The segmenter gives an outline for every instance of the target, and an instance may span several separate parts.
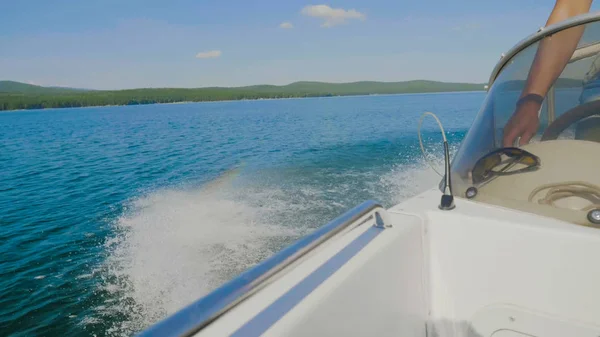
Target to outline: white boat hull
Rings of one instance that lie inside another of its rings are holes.
[[[199,336],[487,336],[501,337],[532,336],[585,336],[596,337],[600,335],[600,264],[594,258],[600,255],[600,234],[597,230],[531,214],[459,199],[453,211],[443,211],[431,206],[439,203],[440,191],[434,188],[386,211],[380,208],[373,209],[342,231],[273,275],[252,290],[252,294],[195,333]],[[146,335],[170,335],[173,322],[168,320],[147,331]],[[377,226],[373,212],[379,212],[389,227]]]

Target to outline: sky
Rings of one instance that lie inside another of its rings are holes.
[[[147,87],[192,87],[270,84],[282,85],[297,81],[349,82],[362,80],[397,81],[420,79],[459,82],[486,82],[501,54],[545,24],[554,2],[550,0],[468,0],[458,1],[436,0],[387,0],[315,2],[294,0],[161,0],[20,0],[0,2],[0,80],[12,80],[46,86],[62,86],[93,89],[121,89]],[[591,10],[600,9],[598,1]]]

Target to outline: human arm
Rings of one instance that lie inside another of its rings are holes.
[[[503,143],[504,146],[512,146],[516,138],[520,137],[519,145],[527,144],[536,132],[539,125],[538,112],[541,106],[541,101],[527,98],[537,96],[541,98],[545,97],[549,89],[565,68],[574,52],[583,33],[585,26],[577,26],[562,31],[546,38],[541,41],[529,72],[528,77],[520,98],[524,98],[517,107],[515,112],[505,127]],[[555,5],[547,21],[546,26],[559,22],[574,16],[589,12],[593,0],[556,0]]]

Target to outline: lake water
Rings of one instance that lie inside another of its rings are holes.
[[[0,336],[130,336],[194,300],[298,238],[364,200],[375,199],[389,206],[438,183],[440,178],[423,162],[417,138],[417,123],[424,110],[436,113],[443,123],[454,149],[463,137],[485,97],[483,92],[319,98],[22,111],[0,113]],[[423,125],[426,148],[437,158],[441,158],[441,136],[433,119],[428,117]]]

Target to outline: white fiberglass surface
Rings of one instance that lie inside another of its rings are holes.
[[[563,222],[474,202],[458,200],[454,211],[441,211],[427,207],[439,197],[432,193],[429,197],[408,205],[413,209],[426,207],[427,231],[426,244],[431,312],[430,325],[433,336],[443,337],[450,336],[487,337],[500,330],[513,330],[529,336],[596,336],[600,334],[600,291],[597,286],[600,282],[600,267],[593,258],[600,255],[600,234],[597,229],[567,224]]]

